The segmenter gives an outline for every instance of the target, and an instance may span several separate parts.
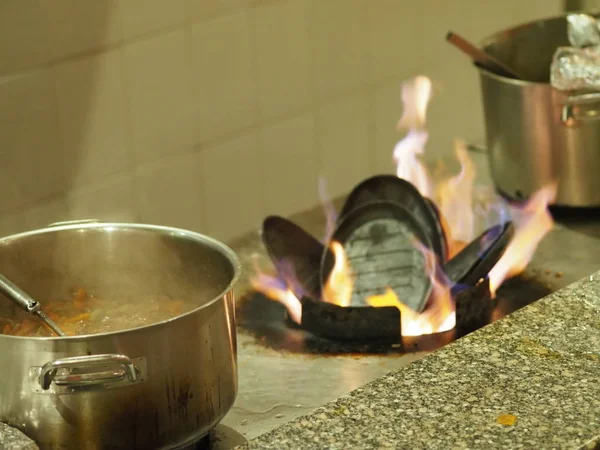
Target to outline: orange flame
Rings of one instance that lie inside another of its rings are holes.
[[[491,292],[494,294],[501,284],[507,279],[522,273],[532,258],[538,245],[544,236],[553,228],[554,222],[548,210],[548,205],[555,200],[557,185],[551,184],[535,192],[523,208],[513,210],[513,218],[515,225],[515,234],[504,254],[489,274]]]
[[[402,85],[401,96],[404,108],[403,113],[397,125],[397,129],[420,129],[424,128],[425,124],[427,108],[431,97],[432,85],[431,80],[425,76],[418,76],[408,82],[406,82]]]
[[[411,182],[423,196],[430,197],[431,193],[430,180],[425,167],[417,156],[423,153],[429,135],[424,129],[426,113],[431,93],[431,81],[426,77],[420,76],[409,82],[402,85],[402,99],[404,107],[403,115],[396,126],[400,129],[409,129],[407,134],[394,148],[393,157],[396,163],[397,176]]]
[[[456,321],[455,307],[451,296],[449,284],[438,275],[435,255],[419,243],[415,244],[423,253],[427,262],[426,266],[432,283],[432,290],[427,308],[420,314],[403,304],[392,289],[387,288],[384,294],[370,297],[366,299],[367,304],[374,307],[395,306],[400,310],[401,318],[401,335],[406,336],[417,336],[431,334],[450,330],[454,328]]]
[[[342,245],[338,242],[332,240],[330,247],[334,256],[334,265],[323,290],[323,301],[345,307],[350,305],[354,286],[352,271],[345,251]]]
[[[398,129],[407,129],[408,133],[395,147],[394,156],[397,166],[397,175],[415,185],[422,195],[430,198],[433,191],[439,210],[443,231],[447,238],[450,259],[475,237],[475,211],[473,197],[473,188],[475,177],[475,167],[464,144],[457,142],[455,152],[461,168],[458,174],[439,183],[436,187],[419,157],[424,151],[428,136],[424,128],[427,108],[431,94],[431,80],[422,76],[402,85],[402,97],[404,112],[398,124]],[[553,221],[546,207],[555,199],[556,185],[546,187],[535,193],[524,207],[510,209],[516,232],[505,253],[489,274],[490,288],[493,295],[503,281],[522,272],[530,261],[540,241],[553,226]],[[426,259],[432,290],[426,309],[419,313],[404,305],[392,289],[387,288],[384,293],[364,299],[365,303],[373,307],[396,306],[401,312],[401,335],[414,336],[445,331],[454,328],[456,320],[455,306],[450,293],[450,284],[442,277],[434,253],[417,244]],[[323,290],[323,300],[341,306],[351,305],[354,282],[352,270],[342,244],[333,241],[330,245],[335,258],[334,266]],[[284,283],[260,272],[251,282],[255,289],[285,305],[292,320],[301,324],[302,311],[301,303]],[[327,236],[331,235],[335,219],[335,210],[328,206],[326,213],[328,221]],[[500,204],[493,201],[479,210],[487,215]],[[319,191],[324,194],[324,184]]]
[[[255,264],[255,271],[256,275],[249,280],[254,290],[263,294],[268,298],[278,301],[286,307],[289,316],[296,324],[301,324],[302,314],[302,306],[300,301],[288,287],[279,279],[268,275],[264,273]]]
[[[473,188],[475,176],[475,168],[471,159],[463,142],[456,140],[455,147],[455,152],[461,167],[460,172],[455,176],[441,183],[437,188],[437,197],[439,208],[447,224],[449,235],[451,242],[469,242],[473,239],[474,235]]]

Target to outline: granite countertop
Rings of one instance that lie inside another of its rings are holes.
[[[0,450],[39,450],[39,448],[35,442],[19,430],[4,423],[0,422]]]
[[[273,431],[247,442],[241,449],[401,449],[431,448],[440,449],[519,449],[542,448],[555,449],[600,448],[600,276],[599,272],[439,350],[418,361],[387,375]]]

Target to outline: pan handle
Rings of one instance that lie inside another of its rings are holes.
[[[562,107],[561,114],[561,120],[566,126],[570,127],[575,126],[580,123],[600,120],[600,93],[591,93],[579,95],[571,96],[567,98]]]
[[[135,383],[143,381],[143,375],[132,359],[124,355],[116,354],[99,354],[64,358],[47,363],[39,369],[38,381],[42,391],[46,391],[50,389],[52,383],[63,388],[99,385],[106,385],[110,383]],[[98,368],[98,371],[90,371],[91,368]]]

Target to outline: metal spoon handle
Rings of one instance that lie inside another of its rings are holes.
[[[37,315],[50,329],[60,336],[64,336],[66,335],[54,321],[49,318],[46,314],[41,311],[41,305],[11,281],[1,274],[0,275],[0,292],[2,293],[22,309],[26,312]]]
[[[40,310],[39,310],[35,312],[46,325],[50,328],[59,336],[66,336],[66,333],[51,319],[44,312]]]
[[[34,313],[40,310],[40,304],[34,300],[26,293],[17,286],[11,281],[2,275],[0,273],[0,291],[27,313]]]

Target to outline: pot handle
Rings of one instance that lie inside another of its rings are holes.
[[[575,126],[579,122],[587,122],[600,120],[600,93],[589,93],[591,94],[586,94],[571,96],[567,98],[562,107],[561,114],[561,121],[567,126]]]
[[[53,382],[57,385],[66,387],[71,386],[87,386],[111,383],[120,382],[127,378],[131,384],[139,381],[140,375],[140,371],[128,356],[116,354],[102,354],[100,355],[90,355],[65,358],[50,362],[41,367],[38,379],[40,387],[44,391],[48,390]],[[94,372],[89,372],[90,367],[104,366],[102,371]],[[87,371],[77,374],[72,373],[72,369],[88,369]],[[64,375],[57,373],[62,369],[69,369],[69,373]],[[118,369],[109,370],[109,365],[122,367]]]

